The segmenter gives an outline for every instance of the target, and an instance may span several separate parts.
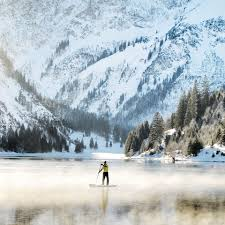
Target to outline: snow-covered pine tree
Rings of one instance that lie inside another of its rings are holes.
[[[156,142],[160,143],[163,136],[164,130],[164,121],[160,113],[159,112],[155,113],[155,114],[153,118],[153,120],[150,127],[150,132],[149,136],[150,140],[150,144],[151,146],[149,147],[153,147]]]

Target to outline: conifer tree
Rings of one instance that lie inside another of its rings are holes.
[[[48,152],[52,150],[53,148],[58,151],[62,151],[63,149],[68,150],[68,146],[65,137],[58,132],[55,126],[51,125],[51,123],[47,121],[40,121],[40,123],[45,127],[41,128],[35,125],[32,127],[25,128],[24,125],[21,125],[20,128],[14,131],[14,130],[10,128],[7,133],[3,135],[2,140],[0,144],[0,147],[8,151],[25,152],[29,153],[40,152]]]
[[[170,121],[170,128],[174,128],[176,123],[176,114],[174,113],[172,113]]]
[[[149,135],[150,129],[148,121],[145,121],[144,124],[144,139],[146,139]]]
[[[220,127],[217,131],[217,132],[215,137],[216,141],[221,141],[222,132]]]
[[[133,137],[133,135],[134,137],[133,132],[130,132],[128,135],[128,136],[125,143],[125,155],[129,155],[132,145]]]
[[[8,147],[7,145],[8,149],[9,149],[13,151],[16,151],[17,149],[18,140],[17,138],[19,137],[16,137],[15,133],[11,127],[8,132]]]
[[[91,137],[89,146],[91,149],[94,148],[94,141],[92,137]]]
[[[221,144],[224,145],[225,145],[225,128],[223,128],[221,135]]]
[[[85,147],[84,142],[82,137],[81,144],[81,145],[84,150]]]
[[[180,99],[177,110],[176,115],[176,127],[178,128],[182,128],[184,125],[185,116],[187,109],[187,99],[185,94],[184,92]]]
[[[185,126],[189,125],[192,119],[192,101],[191,97],[189,97],[187,105],[186,114],[185,115],[184,124]]]
[[[95,142],[94,147],[94,149],[98,149],[98,145],[96,140]]]
[[[210,94],[209,91],[209,85],[207,77],[205,76],[203,83],[202,97],[201,106],[201,115],[203,115],[206,109],[209,105]]]
[[[78,142],[75,147],[75,152],[78,153],[82,152],[83,150],[83,148],[81,142]]]
[[[150,127],[150,135],[149,133],[150,143],[151,147],[153,147],[156,142],[159,142],[160,143],[163,136],[164,130],[164,121],[160,113],[158,112],[154,115],[153,120]]]
[[[113,138],[114,142],[119,142],[120,138],[120,129],[118,125],[115,125],[113,131]]]
[[[2,136],[1,141],[1,148],[6,151],[7,149],[8,151],[8,142],[5,136]]]
[[[195,82],[192,90],[191,97],[191,114],[193,119],[198,119],[200,114],[200,94],[198,88],[196,80]]]
[[[136,128],[136,135],[141,143],[146,137],[144,124],[140,124],[142,125],[138,126],[138,128]]]
[[[132,142],[130,148],[130,155],[132,155],[136,152],[138,152],[140,148],[140,144],[137,136],[135,135],[133,135],[132,140]]]

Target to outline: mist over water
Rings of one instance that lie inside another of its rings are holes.
[[[46,224],[50,225],[101,224],[145,225],[150,224],[179,224],[177,225],[188,224],[192,225],[201,224],[225,224],[225,165],[221,164],[211,165],[200,164],[194,165],[170,165],[162,165],[155,163],[133,162],[129,162],[113,160],[109,162],[110,174],[110,183],[119,185],[115,188],[89,188],[89,184],[95,183],[100,161],[71,161],[24,160],[0,160],[0,225],[33,225]],[[101,184],[101,174],[97,183]]]

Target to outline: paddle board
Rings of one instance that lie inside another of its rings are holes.
[[[89,184],[89,187],[97,187],[95,188],[100,187],[110,188],[113,187],[117,187],[117,185],[101,185],[93,184]]]

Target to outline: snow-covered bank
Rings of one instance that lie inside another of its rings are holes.
[[[188,156],[182,155],[180,151],[177,150],[174,155],[175,161],[180,161],[192,163],[190,162],[225,162],[225,146],[221,146],[217,144],[216,143],[213,147],[209,146],[207,146],[203,149],[200,152],[197,156]],[[154,155],[152,150],[149,150],[145,152],[140,154],[141,155],[136,155],[130,158],[136,160],[140,159],[156,161],[159,161],[163,163],[173,162],[173,158],[162,151],[161,153],[155,153]]]
[[[131,159],[134,160],[145,160],[154,161],[158,161],[162,163],[171,163],[173,162],[173,158],[170,156],[164,153],[164,151],[160,152],[162,153],[158,153],[152,154],[154,153],[150,150],[147,151],[142,153],[138,155],[132,156]],[[182,162],[189,161],[190,159],[190,157],[187,157],[181,154],[177,153],[175,159],[175,161],[184,161]]]
[[[201,151],[196,157],[191,157],[191,160],[195,162],[225,162],[225,146],[221,146],[217,144],[216,143],[213,147],[207,146],[202,150]]]
[[[83,153],[67,152],[57,152],[55,151],[47,153],[27,153],[5,152],[0,152],[0,158],[26,158],[49,159],[82,159],[111,160],[117,159],[120,160],[126,159],[135,160],[140,160],[157,161],[163,163],[172,163],[173,161],[172,157],[168,155],[164,154],[164,152],[153,154],[149,150],[139,155],[135,155],[129,158],[126,157],[123,152],[123,150],[121,147],[120,149],[112,147],[110,151],[109,147],[107,150],[103,148],[104,149],[93,150],[89,149],[85,149]],[[196,162],[225,162],[225,148],[215,144],[212,148],[208,146],[201,150],[197,157],[191,156],[185,156],[181,154],[177,151],[175,158],[176,162],[185,162],[189,163]]]

